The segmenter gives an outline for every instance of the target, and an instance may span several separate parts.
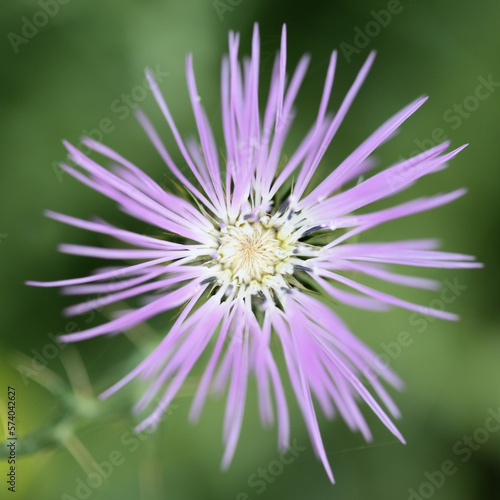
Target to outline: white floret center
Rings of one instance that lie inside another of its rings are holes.
[[[285,274],[293,274],[292,256],[295,245],[291,239],[289,231],[267,225],[261,221],[245,221],[237,225],[229,226],[220,231],[219,244],[217,251],[217,277],[219,282],[224,282],[236,285],[246,285],[258,291],[269,287],[282,281]]]

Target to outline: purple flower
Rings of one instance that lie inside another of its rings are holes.
[[[117,202],[124,212],[159,229],[165,236],[148,236],[121,229],[101,220],[87,221],[52,212],[47,214],[58,221],[113,237],[136,248],[100,248],[63,243],[62,252],[99,258],[135,260],[139,263],[102,268],[87,277],[51,282],[29,282],[37,286],[62,286],[68,295],[98,294],[97,298],[70,307],[65,312],[71,316],[126,299],[139,299],[136,308],[124,311],[105,324],[61,337],[62,342],[72,342],[124,331],[166,310],[179,310],[173,325],[155,350],[139,366],[103,394],[107,398],[137,376],[152,383],[134,408],[141,413],[154,400],[160,401],[137,429],[156,425],[204,350],[210,357],[197,388],[190,415],[193,420],[198,420],[208,392],[228,393],[222,434],[226,446],[221,466],[229,467],[241,429],[249,375],[255,376],[261,420],[265,426],[277,421],[279,449],[285,449],[289,442],[289,420],[285,392],[275,358],[279,340],[290,379],[316,454],[334,482],[318,426],[316,407],[328,417],[341,416],[350,428],[371,441],[372,436],[357,404],[362,398],[394,435],[405,441],[377,399],[394,418],[400,414],[381,381],[400,389],[402,381],[366,346],[352,334],[334,311],[334,300],[362,309],[381,310],[393,305],[446,320],[457,320],[453,313],[417,305],[357,282],[345,274],[365,275],[409,287],[436,289],[440,284],[432,280],[399,274],[389,269],[388,264],[422,267],[457,268],[480,267],[469,255],[439,252],[435,240],[425,239],[375,243],[350,242],[350,238],[385,222],[447,204],[464,194],[464,189],[402,203],[391,208],[358,214],[358,210],[404,189],[424,175],[441,170],[463,147],[447,152],[448,141],[363,179],[374,166],[371,153],[395,133],[401,124],[427,100],[418,98],[383,124],[317,185],[310,181],[366,77],[375,57],[370,54],[336,113],[326,112],[334,80],[336,51],[331,56],[317,118],[292,155],[284,161],[283,146],[295,117],[293,104],[310,60],[304,55],[288,81],[286,73],[286,30],[284,26],[263,116],[259,110],[259,33],[254,27],[251,58],[238,63],[239,35],[229,33],[229,55],[222,60],[221,92],[224,147],[217,144],[197,92],[191,54],[186,58],[187,83],[200,141],[183,141],[151,72],[146,72],[150,87],[191,173],[187,175],[175,164],[150,121],[140,111],[137,117],[166,166],[191,195],[184,197],[167,192],[139,168],[104,145],[87,138],[83,143],[112,163],[110,171],[66,142],[71,160],[80,169],[64,164],[62,168],[80,181]],[[364,386],[364,381],[370,385],[377,398]]]

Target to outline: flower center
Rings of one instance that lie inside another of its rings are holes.
[[[265,225],[262,221],[245,221],[235,226],[229,226],[221,230],[219,240],[219,246],[217,250],[218,279],[232,284],[243,285],[249,285],[257,291],[265,287],[272,286],[273,277],[285,274],[293,274],[293,267],[290,261],[295,245],[290,239],[288,232],[283,229]]]

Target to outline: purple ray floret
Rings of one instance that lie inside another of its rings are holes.
[[[138,366],[101,396],[107,398],[138,376],[151,384],[134,409],[141,414],[156,400],[156,404],[136,429],[156,426],[204,351],[208,351],[208,362],[199,381],[189,417],[197,421],[209,393],[228,393],[222,433],[225,446],[222,468],[230,466],[241,428],[249,376],[255,377],[260,415],[263,425],[277,423],[278,447],[285,450],[289,444],[289,413],[278,358],[282,357],[316,454],[333,483],[333,477],[319,430],[317,410],[330,418],[339,415],[352,431],[359,431],[367,441],[373,438],[358,405],[362,399],[401,442],[405,441],[388,414],[398,418],[400,413],[382,383],[401,389],[402,381],[366,346],[352,334],[334,310],[338,302],[365,310],[384,310],[392,306],[447,320],[457,320],[456,314],[413,303],[357,281],[365,276],[407,287],[437,290],[440,283],[425,277],[402,275],[393,268],[397,265],[436,268],[480,268],[471,256],[437,251],[438,241],[427,239],[372,243],[350,239],[380,224],[447,204],[466,193],[464,189],[417,199],[388,208],[369,211],[370,204],[406,189],[422,176],[441,170],[464,146],[448,152],[447,141],[369,176],[376,163],[371,156],[427,99],[419,97],[380,126],[319,183],[313,183],[314,176],[375,59],[371,53],[335,113],[328,113],[337,59],[335,51],[331,57],[316,119],[294,151],[286,157],[282,151],[295,117],[293,104],[309,65],[309,57],[303,57],[289,78],[286,72],[286,27],[282,31],[281,48],[275,59],[268,96],[261,115],[259,100],[260,32],[254,27],[251,58],[238,62],[239,34],[229,33],[229,53],[222,61],[221,94],[223,146],[217,142],[198,94],[191,54],[186,59],[187,87],[200,140],[183,140],[151,71],[146,71],[148,82],[182,156],[182,165],[176,164],[150,120],[140,110],[136,117],[179,187],[179,194],[169,193],[142,170],[105,145],[86,138],[83,144],[112,165],[106,168],[65,141],[71,163],[61,167],[78,180],[116,202],[122,211],[156,229],[156,235],[145,235],[119,228],[101,219],[84,220],[50,211],[46,215],[63,223],[116,238],[121,246],[104,248],[62,243],[61,252],[127,263],[107,265],[86,277],[28,284],[45,287],[62,287],[66,295],[98,296],[65,309],[70,316],[125,300],[137,302],[102,325],[60,337],[61,342],[75,342],[101,335],[122,333],[164,311],[178,311],[159,346]]]

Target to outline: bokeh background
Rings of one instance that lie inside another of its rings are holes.
[[[286,498],[487,500],[500,498],[500,349],[498,276],[499,214],[500,1],[434,0],[321,1],[245,0],[102,0],[2,1],[0,5],[0,145],[0,226],[1,322],[0,355],[2,442],[5,436],[7,385],[16,388],[18,446],[16,499],[225,499]],[[220,472],[223,400],[210,400],[198,425],[188,424],[187,415],[196,377],[186,384],[157,433],[136,436],[130,431],[138,420],[128,410],[143,388],[135,383],[104,404],[95,396],[130,370],[155,345],[167,329],[168,316],[111,340],[99,338],[73,346],[58,346],[53,339],[60,333],[82,329],[106,319],[111,310],[67,320],[60,311],[72,301],[55,291],[25,287],[26,279],[47,280],[84,276],[98,264],[89,259],[57,254],[56,246],[60,241],[94,245],[113,244],[104,237],[68,227],[43,217],[46,208],[85,218],[96,215],[141,232],[143,226],[119,213],[112,203],[60,172],[56,165],[65,159],[61,138],[77,143],[81,135],[92,135],[124,154],[160,181],[167,172],[130,111],[140,105],[160,128],[175,160],[180,157],[144,82],[144,67],[154,68],[179,128],[185,137],[195,130],[185,83],[185,53],[193,52],[199,91],[220,143],[219,92],[220,57],[226,52],[228,30],[241,32],[241,53],[249,54],[252,24],[259,22],[262,42],[262,96],[266,89],[283,22],[287,22],[289,72],[304,52],[312,53],[312,63],[297,102],[298,119],[287,147],[289,151],[311,123],[316,113],[330,52],[339,48],[339,61],[331,109],[335,109],[370,50],[377,49],[377,62],[323,163],[324,172],[330,170],[382,122],[421,93],[431,98],[377,154],[383,167],[447,136],[454,146],[471,143],[446,170],[429,177],[397,197],[397,201],[467,186],[469,194],[450,206],[382,226],[364,237],[380,241],[410,237],[441,237],[444,249],[474,254],[487,265],[483,271],[421,271],[441,281],[448,301],[445,305],[439,293],[385,288],[410,300],[460,313],[460,322],[431,321],[402,310],[378,314],[336,306],[355,332],[403,377],[408,389],[394,396],[404,416],[398,424],[408,443],[404,447],[363,407],[376,439],[368,445],[340,421],[319,420],[325,445],[338,484],[332,486],[314,455],[297,407],[290,396],[295,460],[283,465],[277,451],[275,429],[261,429],[254,394],[251,389],[240,441],[230,471]],[[6,465],[2,460],[0,497],[7,498]],[[92,462],[102,464],[97,474]]]

